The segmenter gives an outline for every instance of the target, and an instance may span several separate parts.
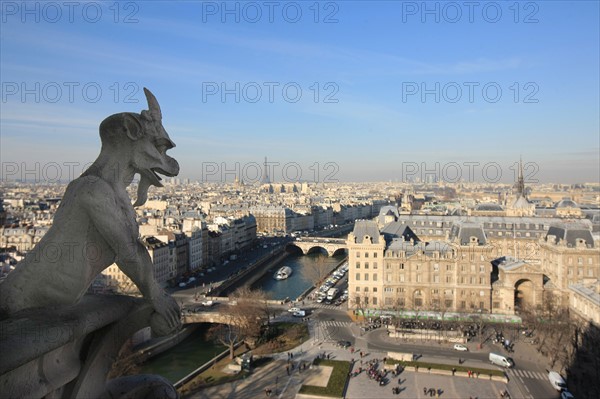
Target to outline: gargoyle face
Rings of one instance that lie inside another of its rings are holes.
[[[152,93],[148,89],[144,88],[149,107],[149,111],[142,111],[140,121],[142,128],[138,137],[133,142],[132,165],[136,172],[140,174],[141,179],[138,188],[138,197],[134,206],[139,206],[145,204],[147,197],[147,191],[150,185],[162,187],[160,174],[171,177],[179,174],[179,166],[177,161],[165,153],[169,149],[175,147],[175,145],[168,135],[162,124],[162,115],[158,102]]]

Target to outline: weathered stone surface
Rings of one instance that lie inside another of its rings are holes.
[[[0,346],[2,355],[0,359],[0,374],[4,374],[9,370],[16,368],[47,353],[70,343],[78,337],[83,337],[122,318],[126,317],[136,304],[142,302],[138,299],[125,296],[99,295],[89,295],[84,297],[79,304],[58,309],[52,312],[44,310],[30,310],[12,318],[0,321]]]
[[[137,331],[150,325],[156,335],[167,335],[181,326],[178,304],[160,288],[154,279],[152,261],[139,236],[135,212],[126,190],[136,173],[141,175],[135,207],[145,203],[149,185],[162,186],[157,172],[169,176],[176,176],[180,169],[176,160],[166,155],[166,151],[175,146],[162,125],[162,115],[157,100],[148,90],[144,89],[150,110],[134,113],[123,113],[110,116],[100,124],[102,148],[97,160],[83,174],[68,185],[51,228],[38,244],[0,285],[0,393],[7,398],[39,397],[54,398],[174,398],[178,396],[171,384],[162,377],[145,375],[118,378],[107,383],[106,378],[124,343]],[[112,263],[116,263],[134,282],[143,294],[144,299],[121,296],[84,295],[92,280]]]
[[[158,286],[154,278],[151,258],[139,237],[139,230],[134,209],[126,190],[137,172],[141,177],[136,205],[144,204],[149,185],[162,186],[156,172],[169,176],[176,176],[180,170],[176,160],[166,155],[166,151],[175,146],[162,125],[162,115],[157,100],[148,90],[144,88],[150,109],[141,113],[122,113],[109,116],[100,125],[102,148],[97,160],[83,174],[68,185],[52,226],[35,248],[15,268],[0,285],[0,319],[28,309],[73,305],[79,301],[95,277],[114,262],[132,279],[157,313],[152,324],[158,335],[167,334],[180,326],[180,312],[177,303]]]
[[[125,296],[89,295],[76,305],[65,307],[50,313],[43,310],[31,310],[20,313],[18,317],[0,321],[0,388],[4,397],[42,397],[66,386],[65,391],[58,397],[98,397],[105,393],[106,376],[124,343],[137,330],[149,324],[152,307],[144,300]],[[75,391],[86,395],[74,395]]]

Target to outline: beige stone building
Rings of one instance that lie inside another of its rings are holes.
[[[143,238],[144,243],[152,260],[154,278],[161,287],[166,287],[169,279],[175,277],[175,271],[170,262],[170,254],[169,245],[152,236]],[[93,285],[97,287],[103,287],[116,292],[133,295],[139,294],[137,287],[125,273],[114,263],[100,274],[96,279]]]
[[[349,265],[349,293],[351,300],[351,306],[384,309],[434,310],[440,312],[463,312],[490,311],[492,265],[488,259],[492,249],[487,243],[482,227],[469,223],[460,223],[455,226],[448,241],[421,242],[411,229],[398,223],[390,223],[380,232],[375,221],[357,221],[353,232],[348,235]]]
[[[43,226],[34,227],[30,226],[14,227],[0,227],[0,247],[5,248],[15,247],[17,251],[24,252],[30,251],[38,244],[49,229],[49,227]]]
[[[575,284],[570,286],[569,305],[572,315],[577,317],[584,322],[593,324],[596,326],[600,326],[600,281],[597,279],[586,279],[581,283]]]
[[[471,221],[452,220],[450,227],[433,220],[416,220],[428,225],[423,231],[445,230],[445,239],[422,240],[405,221],[395,220],[379,228],[377,221],[357,220],[353,233],[349,234],[347,241],[349,256],[349,289],[350,307],[359,309],[396,310],[472,313],[517,314],[523,310],[532,310],[541,307],[547,297],[558,298],[562,306],[568,306],[572,285],[581,283],[585,279],[598,278],[600,267],[599,252],[587,224],[560,223],[550,226],[542,233],[543,222],[533,223],[529,217],[518,223],[517,218],[501,219],[504,223],[496,223],[497,218],[479,218]],[[515,254],[528,256],[515,258]]]
[[[590,230],[580,223],[562,223],[550,227],[546,236],[539,240],[540,262],[540,269],[554,285],[563,306],[568,306],[571,291],[569,287],[575,284],[579,284],[586,280],[600,278],[600,252],[594,240]]]

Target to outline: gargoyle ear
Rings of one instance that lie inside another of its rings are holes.
[[[123,127],[127,135],[131,140],[135,141],[141,138],[144,134],[143,130],[142,125],[137,115],[130,113],[125,114]]]

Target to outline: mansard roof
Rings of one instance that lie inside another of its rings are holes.
[[[420,241],[419,237],[418,237],[408,225],[404,224],[395,221],[389,223],[382,228],[381,233],[385,238],[388,243],[394,239],[402,237],[406,241],[410,241],[411,239],[414,241]]]
[[[398,217],[399,215],[397,207],[392,205],[387,205],[382,207],[381,207],[379,212],[379,216],[392,215]]]
[[[576,247],[578,240],[583,240],[588,247],[594,247],[594,241],[591,230],[584,225],[577,223],[560,223],[562,224],[551,225],[546,235],[546,240],[550,236],[555,236],[554,243],[558,243],[561,240],[565,241],[568,247]]]
[[[458,241],[460,245],[467,245],[472,243],[471,237],[476,237],[478,245],[484,245],[488,242],[482,225],[478,223],[468,222],[462,222],[455,222],[451,228],[449,237],[451,241]]]
[[[379,239],[380,235],[379,229],[375,221],[368,220],[357,220],[355,223],[353,233],[356,238],[356,243],[363,243],[365,236],[369,236],[372,240],[372,244],[376,244],[380,243]]]
[[[453,250],[452,246],[450,243],[443,241],[434,241],[428,242],[416,241],[418,242],[403,241],[402,238],[394,238],[388,245],[387,249],[393,251],[405,252],[408,257],[416,253],[423,254],[427,256],[432,256],[435,251],[443,254]]]

